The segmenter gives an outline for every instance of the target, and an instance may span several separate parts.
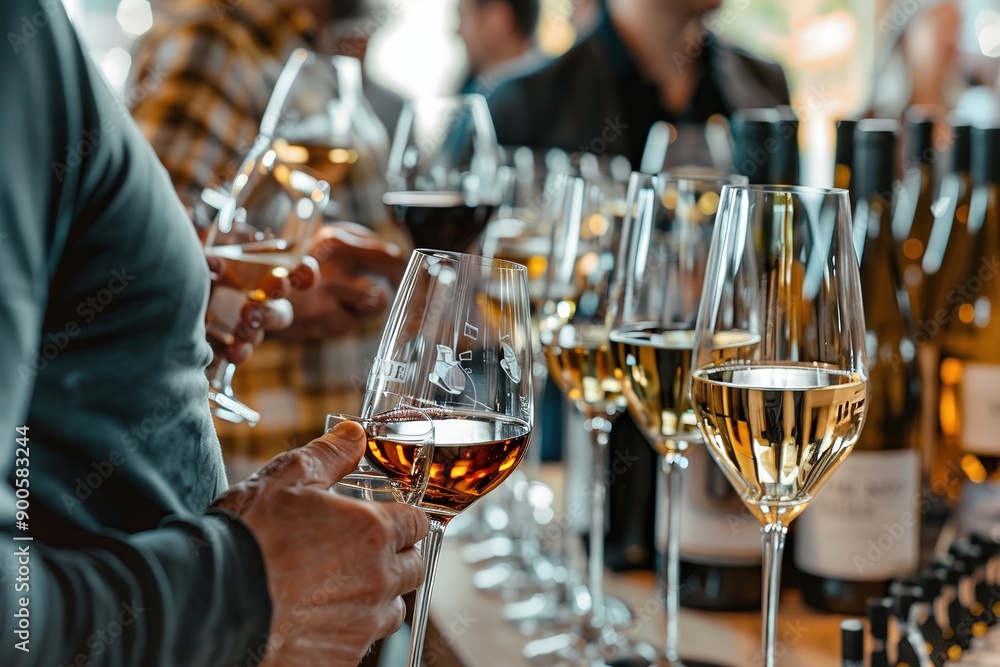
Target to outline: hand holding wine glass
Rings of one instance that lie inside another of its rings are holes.
[[[728,186],[723,190],[695,332],[695,352],[692,364],[692,405],[707,447],[750,511],[761,521],[764,552],[764,588],[763,654],[765,667],[773,667],[781,558],[788,525],[805,507],[855,445],[864,423],[868,373],[858,263],[854,248],[847,191],[775,186]],[[718,337],[738,334],[759,336],[759,345],[736,348],[734,355],[717,356]]]
[[[206,256],[225,260],[225,276],[228,283],[254,303],[264,303],[302,263],[309,246],[313,231],[320,222],[329,194],[329,186],[306,167],[283,163],[267,141],[256,143],[245,160],[234,182],[231,193],[207,233],[205,244]],[[210,399],[215,405],[214,415],[229,421],[246,422],[253,427],[260,418],[259,413],[238,401],[234,396],[231,383],[236,366],[229,360],[217,357],[217,366],[211,373]],[[233,329],[238,316],[228,318],[209,318],[208,329],[213,336],[227,343],[234,340]]]
[[[406,502],[413,503],[427,514],[431,529],[422,547],[426,576],[417,596],[408,665],[419,667],[431,594],[444,531],[449,521],[501,484],[515,469],[525,454],[533,423],[531,336],[525,267],[505,261],[441,251],[418,250],[413,253],[368,378],[361,414],[363,422],[389,424],[395,433],[373,434],[370,428],[365,463],[368,472],[385,477]],[[419,439],[428,429],[432,435],[428,444]],[[399,436],[417,436],[417,442]]]

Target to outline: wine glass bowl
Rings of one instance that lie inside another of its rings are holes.
[[[371,468],[386,475],[402,489],[412,490],[407,501],[426,511],[431,529],[422,546],[426,576],[417,594],[408,666],[419,667],[433,582],[445,527],[452,519],[510,477],[525,454],[533,425],[532,348],[526,268],[510,262],[448,251],[414,250],[402,281],[368,377],[360,416],[364,421],[399,410],[415,413],[414,419],[429,421],[434,434],[430,446],[386,438],[370,438],[366,459]]]
[[[692,406],[709,451],[750,511],[761,521],[764,552],[763,622],[763,654],[765,667],[773,667],[781,557],[788,525],[800,513],[852,449],[864,425],[868,378],[865,322],[847,191],[800,187],[740,185],[723,188],[697,323],[691,377]],[[718,335],[742,336],[753,343],[736,348],[734,355],[718,355]]]
[[[407,102],[400,116],[388,160],[388,189],[383,198],[396,220],[407,228],[416,247],[434,247],[456,251],[465,250],[480,237],[500,199],[497,175],[500,157],[494,128],[485,99],[480,95],[462,95],[449,97],[429,97]]]

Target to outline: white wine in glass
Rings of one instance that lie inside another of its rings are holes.
[[[688,467],[687,450],[702,441],[690,400],[690,375],[695,339],[694,327],[721,190],[724,185],[746,183],[745,177],[722,174],[665,173],[654,175],[635,173],[631,176],[625,210],[627,235],[620,248],[611,314],[612,328],[610,335],[615,371],[636,426],[660,456],[666,500],[666,543],[664,553],[666,637],[659,663],[662,667],[713,667],[705,662],[681,659],[679,651],[680,558],[682,487]],[[747,331],[734,330],[717,334],[713,339],[716,360],[749,354],[760,339]]]
[[[763,665],[775,665],[775,635],[782,554],[788,526],[805,508],[856,444],[864,423],[868,380],[864,315],[847,191],[783,186],[727,186],[723,190],[696,326],[691,392],[693,409],[709,451],[750,511],[762,522],[764,580]],[[716,337],[734,331],[759,336],[759,343],[724,359],[717,358]]]

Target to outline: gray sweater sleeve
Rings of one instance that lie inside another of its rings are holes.
[[[159,524],[136,530],[74,525],[56,547],[47,537],[33,536],[14,521],[37,525],[39,507],[60,505],[57,498],[46,498],[45,450],[31,443],[34,429],[27,431],[27,442],[16,442],[32,405],[47,399],[36,376],[38,352],[54,342],[43,336],[52,300],[58,296],[51,288],[53,276],[65,263],[74,239],[95,222],[80,205],[111,162],[95,158],[99,150],[110,150],[81,118],[103,113],[91,86],[92,71],[58,0],[4,0],[0,5],[0,22],[6,35],[0,50],[0,271],[0,478],[12,483],[0,483],[0,665],[119,667],[258,665],[266,643],[271,611],[262,557],[252,534],[238,519],[222,513],[200,514],[181,506],[163,511]],[[135,153],[116,148],[122,170],[144,174]],[[170,187],[163,178],[149,180],[148,188]],[[71,422],[72,408],[59,402],[58,409]],[[24,515],[16,517],[16,487]],[[155,218],[147,211],[134,211],[134,217]],[[96,340],[104,333],[95,325],[90,332]],[[86,267],[87,255],[73,260]],[[107,339],[104,345],[113,348],[117,340]]]

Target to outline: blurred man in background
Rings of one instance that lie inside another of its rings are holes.
[[[490,93],[501,81],[527,72],[541,64],[544,60],[535,43],[535,35],[540,9],[538,0],[459,0],[458,7],[459,22],[458,33],[466,47],[470,73],[460,92],[467,93]]]
[[[500,144],[625,156],[638,170],[649,130],[656,121],[702,126],[715,114],[727,116],[739,108],[771,107],[789,104],[789,93],[782,69],[720,42],[702,25],[705,14],[718,8],[722,0],[606,0],[606,9],[593,32],[549,66],[499,85],[489,100]],[[654,498],[656,456],[627,414],[615,422],[611,446],[619,453],[639,462],[609,490],[611,525],[608,541],[607,564],[618,569],[653,566],[653,503],[636,504],[635,497]]]
[[[130,75],[132,114],[167,170],[182,200],[192,203],[205,188],[227,186],[253,142],[273,88],[289,55],[297,48],[363,58],[368,39],[385,21],[370,20],[368,0],[180,0],[159,5],[153,29],[136,46]],[[366,168],[378,177],[365,183],[378,190],[372,220],[351,220],[377,231],[381,238],[357,225],[325,225],[318,233],[310,253],[320,261],[320,288],[292,296],[296,316],[291,327],[260,347],[248,366],[235,375],[234,390],[247,405],[267,415],[256,429],[217,422],[226,453],[238,452],[257,458],[306,443],[321,429],[327,412],[356,410],[357,395],[350,374],[363,375],[359,359],[366,358],[352,335],[387,308],[392,289],[405,270],[405,250],[390,241],[401,241],[381,202],[385,162]],[[383,133],[379,150],[357,151],[384,161],[389,137]],[[385,95],[379,96],[389,113],[398,113],[399,106]]]
[[[702,18],[721,4],[721,0],[606,0],[606,10],[593,33],[547,67],[500,85],[489,99],[499,140],[502,144],[560,148],[570,151],[586,151],[628,156],[633,165],[638,167],[648,132],[654,122],[703,123],[714,114],[729,116],[734,109],[789,104],[789,93],[781,67],[757,59],[716,39],[703,27]],[[739,6],[728,11],[740,12]]]

